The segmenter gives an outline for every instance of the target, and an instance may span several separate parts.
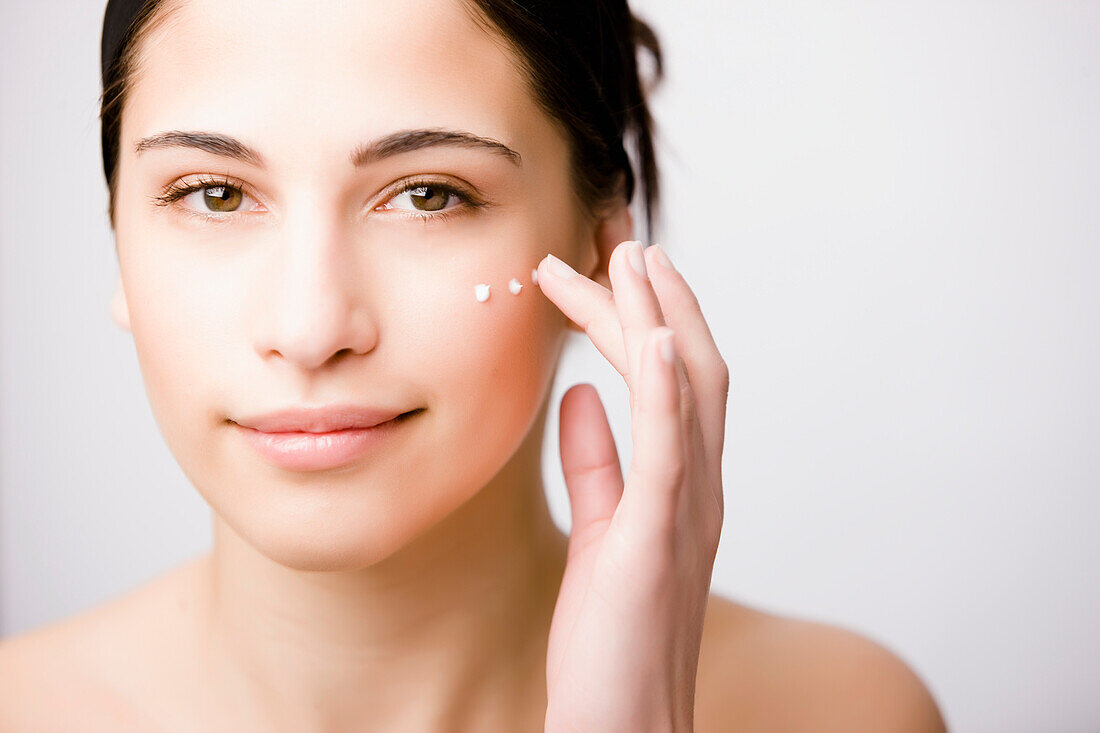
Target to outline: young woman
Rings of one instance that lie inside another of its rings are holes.
[[[103,33],[103,155],[121,276],[110,312],[132,334],[154,416],[182,469],[213,510],[215,544],[209,553],[98,609],[5,641],[0,648],[0,730],[343,731],[546,731],[941,730],[944,726],[926,688],[904,663],[881,646],[845,630],[774,616],[708,594],[724,511],[721,462],[729,373],[689,287],[659,247],[637,244],[629,204],[640,190],[649,225],[658,193],[649,114],[635,56],[648,48],[661,70],[657,38],[620,0],[424,0],[417,2],[111,0]],[[591,385],[574,385],[560,404],[561,460],[571,502],[572,534],[558,531],[544,503],[540,458],[550,388],[568,330],[583,332],[622,375],[631,395],[633,458],[624,477],[600,400]]]

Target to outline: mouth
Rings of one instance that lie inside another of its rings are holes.
[[[351,463],[379,450],[414,417],[427,409],[419,408],[402,413],[391,419],[368,427],[352,427],[323,431],[286,430],[266,432],[229,420],[253,450],[268,462],[282,469],[293,471],[313,471],[337,468]]]

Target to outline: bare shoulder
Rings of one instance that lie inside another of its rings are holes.
[[[163,623],[172,623],[173,607],[178,610],[181,586],[189,566],[183,566],[115,599],[87,611],[0,640],[0,731],[100,731],[149,728],[150,720],[142,710],[143,683],[148,680],[148,661],[163,651],[155,646],[163,636]]]
[[[102,640],[103,628],[95,614],[76,617],[0,640],[0,729],[7,731],[51,731],[74,730],[87,725],[87,720],[119,720],[112,708],[115,697],[99,669],[97,648]]]
[[[705,733],[733,730],[836,731],[869,730],[904,733],[933,733],[947,730],[939,708],[923,681],[904,661],[886,647],[869,638],[841,627],[768,613],[712,594],[707,609],[696,686],[696,730]]]

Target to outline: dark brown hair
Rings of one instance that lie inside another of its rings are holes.
[[[654,30],[629,10],[626,0],[465,0],[474,20],[506,41],[519,58],[534,97],[543,111],[562,126],[571,142],[571,171],[575,194],[588,216],[599,219],[620,196],[631,203],[639,183],[643,190],[647,240],[652,236],[659,205],[659,176],[654,147],[654,125],[646,98],[663,76],[663,56]],[[141,40],[168,19],[180,3],[167,0],[146,0],[136,3],[121,38],[108,38],[107,23],[101,45],[103,84],[100,113],[103,165],[109,192],[109,217],[114,225],[122,106],[140,66]],[[653,78],[644,84],[639,71],[638,54],[645,49],[653,59]]]

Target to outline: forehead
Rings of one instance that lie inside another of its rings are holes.
[[[122,134],[127,142],[154,132],[177,129],[217,130],[258,142],[285,145],[272,156],[340,154],[343,158],[357,142],[399,129],[437,126],[462,129],[496,138],[516,149],[531,145],[524,138],[547,128],[515,58],[500,37],[476,23],[463,0],[418,0],[412,4],[387,0],[239,0],[229,3],[218,0],[183,0],[144,41],[141,70],[127,98]]]

